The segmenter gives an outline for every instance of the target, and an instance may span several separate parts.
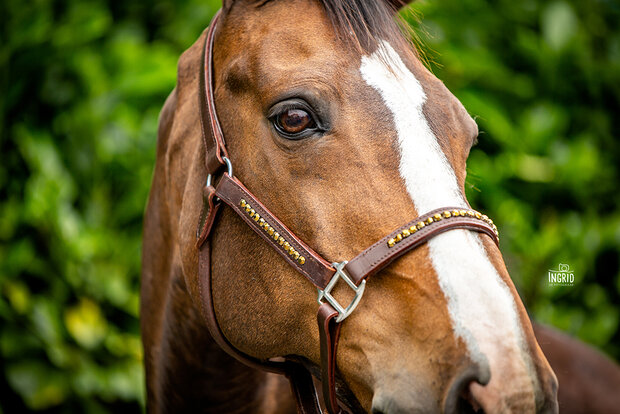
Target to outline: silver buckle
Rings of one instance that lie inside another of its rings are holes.
[[[342,262],[335,262],[331,264],[336,268],[336,272],[324,290],[318,289],[318,298],[317,300],[320,305],[323,304],[322,300],[325,299],[338,311],[339,315],[336,319],[336,322],[339,323],[348,317],[358,305],[363,295],[365,287],[366,281],[364,279],[358,287],[344,271],[344,266],[349,262],[345,261]],[[335,286],[341,277],[355,293],[355,295],[350,304],[345,308],[331,295],[331,291]]]
[[[228,174],[232,179],[233,176],[233,169],[231,161],[226,157],[222,157],[222,158],[226,165]],[[210,187],[212,183],[212,175],[208,174],[206,183],[205,187]]]

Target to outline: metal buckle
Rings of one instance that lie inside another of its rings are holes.
[[[203,226],[208,217],[209,212],[207,199],[204,191],[203,194],[203,206],[200,215],[199,223],[198,227],[196,231],[196,236],[199,240],[203,227]],[[226,157],[222,157],[227,167],[227,171],[230,177],[234,176],[233,175],[233,169],[231,161]],[[205,190],[212,186],[213,179],[212,174],[208,174],[205,185]],[[215,196],[215,203],[220,201],[219,197]]]
[[[318,296],[317,300],[320,305],[323,304],[322,300],[325,299],[338,311],[339,315],[336,319],[336,322],[339,323],[348,317],[358,305],[363,295],[365,287],[366,281],[364,279],[358,287],[344,271],[344,266],[349,262],[345,261],[342,262],[335,262],[331,264],[336,268],[336,272],[324,290],[318,289]],[[335,286],[341,277],[355,293],[355,295],[350,304],[345,308],[331,295],[331,291]]]
[[[231,161],[226,157],[222,157],[227,167],[228,176],[233,177],[233,169]],[[212,175],[208,174],[206,183],[206,187],[210,187],[212,184]]]

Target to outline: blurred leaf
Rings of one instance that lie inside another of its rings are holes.
[[[30,409],[39,410],[60,404],[65,400],[68,390],[65,383],[62,378],[61,374],[48,371],[42,363],[32,361],[14,364],[7,368],[7,376],[9,383],[23,396],[26,403]]]
[[[78,343],[86,348],[92,348],[99,344],[104,338],[107,328],[107,323],[102,314],[100,309],[97,304],[90,300],[86,299],[81,299],[78,305],[70,308],[65,311],[65,323],[69,332]]]
[[[561,1],[557,1],[548,5],[544,10],[542,16],[542,24],[543,34],[546,41],[554,50],[560,50],[566,47],[569,43],[576,35],[578,21],[571,6],[565,2]]]

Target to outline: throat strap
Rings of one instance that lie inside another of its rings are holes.
[[[341,413],[336,393],[336,380],[335,382],[337,348],[341,324],[336,322],[336,318],[339,314],[330,304],[324,303],[319,308],[317,316],[320,338],[321,364],[321,369],[322,389],[326,408],[329,413]]]

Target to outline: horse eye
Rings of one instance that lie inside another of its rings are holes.
[[[297,135],[309,129],[317,128],[315,122],[312,116],[306,111],[302,109],[288,109],[276,116],[275,123],[276,128],[285,135],[288,135],[292,136]]]

